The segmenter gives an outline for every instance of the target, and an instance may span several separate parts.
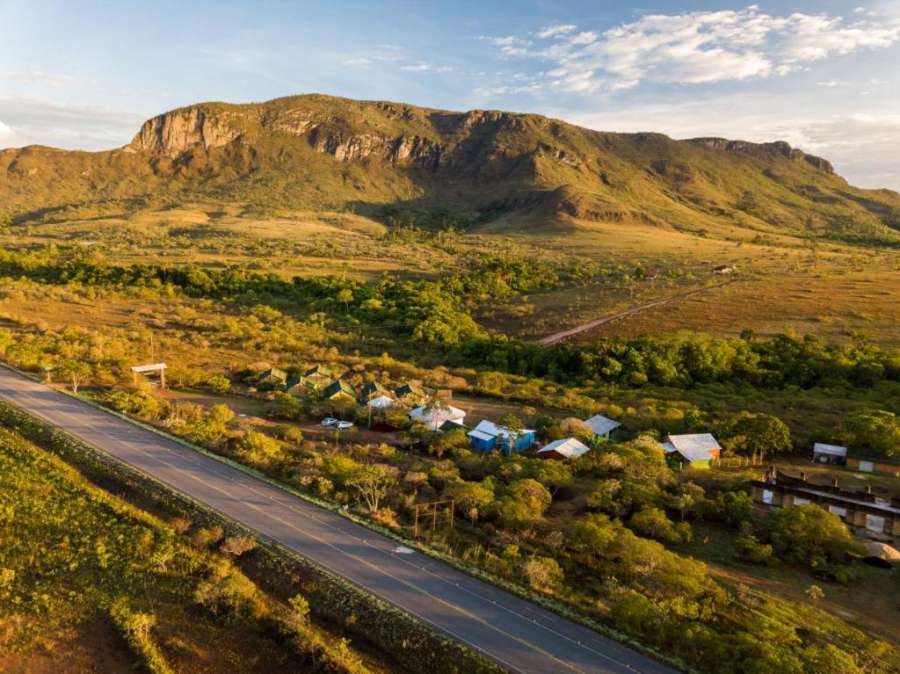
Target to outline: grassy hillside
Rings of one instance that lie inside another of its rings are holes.
[[[707,235],[738,229],[817,236],[893,245],[900,243],[900,195],[893,192],[856,189],[834,173],[827,161],[790,148],[786,143],[755,144],[712,139],[677,141],[658,134],[620,134],[597,132],[540,116],[492,111],[449,112],[387,102],[364,102],[310,94],[245,105],[206,103],[166,113],[146,122],[129,145],[109,152],[68,152],[39,147],[0,151],[0,207],[14,223],[103,214],[200,200],[239,204],[245,213],[338,210],[376,216],[385,222],[507,231],[580,228],[590,223],[650,226]]]

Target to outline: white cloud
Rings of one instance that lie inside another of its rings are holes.
[[[440,66],[425,62],[417,62],[415,63],[408,64],[401,66],[401,70],[409,72],[424,72],[445,73],[453,70],[453,66]]]
[[[542,39],[546,39],[570,33],[578,27],[571,24],[556,24],[543,27],[539,32],[538,30],[537,37]]]
[[[486,36],[479,36],[479,39],[490,43],[499,48],[502,54],[511,57],[523,57],[529,54],[528,47],[532,45],[532,41],[516,36],[509,35],[496,37]]]
[[[900,19],[885,16],[877,19],[862,18],[851,22],[831,15],[797,13],[781,16],[770,15],[753,5],[740,10],[702,11],[679,14],[648,14],[635,21],[617,26],[602,32],[580,31],[574,26],[550,26],[538,31],[539,44],[517,36],[486,38],[506,56],[528,58],[552,64],[547,71],[548,85],[561,90],[582,93],[600,90],[619,90],[632,88],[643,82],[696,84],[781,76],[802,68],[805,64],[832,56],[848,54],[863,49],[886,48],[900,41]]]
[[[113,110],[107,108],[65,105],[27,98],[0,98],[0,147],[19,146],[36,143],[71,149],[100,150],[122,146],[131,140],[146,117],[138,114]]]

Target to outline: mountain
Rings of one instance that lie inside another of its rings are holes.
[[[36,146],[0,151],[0,212],[19,219],[111,204],[200,201],[235,202],[257,211],[353,209],[364,214],[405,213],[412,222],[451,221],[462,226],[491,228],[580,227],[595,222],[637,223],[702,232],[724,231],[734,227],[890,243],[900,243],[900,194],[887,190],[865,190],[850,186],[827,161],[778,142],[758,144],[714,138],[677,140],[655,133],[621,134],[594,131],[538,115],[493,111],[451,112],[396,103],[360,101],[317,95],[302,95],[255,104],[202,103],[168,112],[146,121],[128,146],[95,154]]]

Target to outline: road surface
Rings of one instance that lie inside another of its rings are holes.
[[[706,286],[666,297],[588,322],[569,329],[546,336],[538,340],[539,345],[552,345],[560,343],[573,336],[615,321],[624,319],[647,310],[665,305],[671,302],[685,298],[695,294],[729,285],[734,280],[730,280],[725,282],[710,286]]]
[[[0,397],[186,494],[399,607],[513,671],[540,674],[575,672],[614,674],[673,674],[674,670],[597,633],[418,552],[410,552],[393,541],[328,510],[315,506],[241,471],[22,376],[0,366]]]

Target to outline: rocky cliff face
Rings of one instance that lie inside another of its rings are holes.
[[[728,140],[723,138],[710,137],[692,139],[687,142],[712,149],[736,153],[768,153],[794,160],[804,160],[822,172],[829,174],[834,174],[834,169],[830,162],[820,157],[807,154],[800,150],[792,148],[787,142],[781,141],[766,143],[753,143],[745,141]]]
[[[211,115],[199,105],[187,108],[161,114],[145,122],[131,143],[127,146],[128,150],[163,154],[170,157],[178,156],[198,146],[205,150],[226,145],[241,135],[240,125],[230,123],[226,115]]]

